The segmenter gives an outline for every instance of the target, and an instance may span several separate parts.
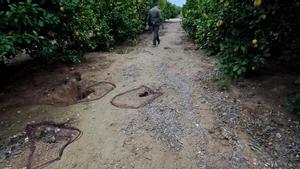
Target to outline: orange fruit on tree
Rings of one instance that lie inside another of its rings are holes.
[[[64,12],[64,7],[62,5],[60,8],[61,13],[62,12]]]
[[[81,34],[77,31],[75,31],[74,35],[75,33],[75,37],[76,35],[77,37]]]
[[[262,2],[262,0],[254,0],[254,6],[257,7],[261,6]]]
[[[229,2],[227,0],[224,4],[224,7],[227,8],[229,7]]]
[[[224,21],[223,20],[219,20],[216,25],[218,26],[216,27],[222,27],[220,26],[224,25]]]
[[[264,20],[268,17],[267,16],[266,14],[263,14],[259,17],[262,17],[260,18]]]

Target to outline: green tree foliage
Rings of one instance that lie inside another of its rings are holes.
[[[100,49],[104,50],[109,49],[115,44],[130,38],[134,38],[145,29],[146,22],[148,11],[156,2],[152,0],[58,0],[0,0],[0,63],[6,58],[14,57],[24,52],[33,57],[48,61],[53,61],[80,62],[80,57],[85,52]],[[165,8],[168,12],[168,17],[173,16],[173,10],[178,10],[172,7],[169,9],[169,3],[165,1],[167,6]]]
[[[162,14],[164,18],[164,19],[168,19],[177,17],[180,13],[181,12],[181,8],[169,2],[167,2],[165,6],[162,10]]]
[[[300,52],[300,32],[297,31],[300,25],[299,13],[300,11],[300,3],[296,0],[284,1],[286,0],[195,0],[188,0],[183,10],[183,17],[184,15],[183,25],[185,29],[201,46],[209,51],[209,53],[219,56],[223,70],[231,76],[235,78],[239,77],[250,71],[254,71],[262,67],[270,61],[275,59],[276,60],[295,61]]]
[[[238,78],[248,73],[264,68],[265,65],[275,61],[279,62],[296,63],[300,61],[299,55],[300,53],[300,31],[298,30],[300,26],[300,2],[296,0],[209,0],[188,0],[183,9],[183,27],[196,42],[203,48],[207,50],[209,54],[215,55],[219,58],[224,72],[234,78]],[[290,110],[299,111],[300,99],[299,92],[289,97],[288,101]]]

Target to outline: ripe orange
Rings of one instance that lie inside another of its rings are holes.
[[[223,20],[219,20],[216,25],[218,26],[216,27],[222,27],[220,26],[224,25],[224,21]]]
[[[263,14],[259,17],[262,17],[260,18],[264,20],[268,17],[267,16],[266,14]]]
[[[227,0],[224,4],[224,7],[227,8],[229,7],[229,2]]]
[[[257,7],[261,6],[262,2],[262,0],[254,0],[254,6]]]

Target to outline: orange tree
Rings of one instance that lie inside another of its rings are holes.
[[[151,6],[155,3],[154,0],[99,0],[0,0],[0,62],[8,58],[14,57],[22,53],[26,53],[33,57],[49,62],[56,61],[79,62],[81,57],[84,52],[100,49],[104,50],[109,49],[117,43],[135,37],[145,29],[147,14]]]
[[[58,60],[74,62],[78,62],[81,55],[84,51],[97,48],[107,48],[113,44],[113,38],[110,33],[110,29],[106,23],[97,16],[92,8],[93,4],[92,1],[70,0],[54,0],[50,1],[42,0],[28,0],[24,1],[16,0],[2,0],[0,8],[0,45],[0,60],[9,57],[13,57],[25,52],[31,56],[48,61],[54,61]]]
[[[157,4],[158,3],[162,12],[161,13],[162,20],[171,19],[169,18],[174,18],[180,14],[181,10],[181,8],[177,6],[176,5],[169,2],[167,1],[169,0],[159,0],[157,1],[153,0],[154,4]]]
[[[239,77],[250,71],[254,71],[262,67],[270,61],[275,59],[289,61],[295,61],[299,53],[299,33],[298,29],[300,24],[299,18],[300,4],[297,0],[283,1],[285,0],[246,0],[242,1],[238,0],[188,0],[183,10],[183,25],[186,31],[205,49],[211,54],[218,55],[222,64],[223,70],[231,76],[235,78]]]
[[[180,13],[181,12],[181,8],[169,2],[168,1],[164,9],[163,10],[164,17],[167,19],[173,18],[177,17]]]
[[[183,27],[189,34],[202,48],[206,49],[209,54],[218,56],[223,71],[234,78],[238,78],[252,72],[262,69],[267,65],[271,63],[278,62],[294,63],[300,61],[299,55],[300,53],[300,31],[298,30],[300,26],[300,2],[296,0],[207,0],[188,0],[183,9]],[[300,94],[296,93],[289,98],[290,107],[294,111],[300,111]]]

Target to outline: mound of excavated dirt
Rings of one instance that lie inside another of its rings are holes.
[[[141,86],[141,87],[122,93],[114,97],[112,101],[110,102],[115,106],[121,108],[123,108],[136,109],[144,106],[150,103],[158,97],[162,95],[162,93],[155,91],[150,88],[146,86]]]

